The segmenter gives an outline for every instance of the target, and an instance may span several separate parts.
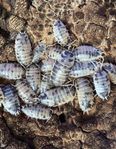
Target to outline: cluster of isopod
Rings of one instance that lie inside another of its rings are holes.
[[[43,42],[39,42],[36,48],[32,50],[31,44],[28,36],[26,32],[24,31],[19,32],[15,40],[15,51],[17,62],[11,63],[0,63],[0,77],[11,80],[15,80],[15,84],[11,85],[12,84],[2,85],[1,83],[0,90],[0,106],[4,105],[3,106],[5,111],[6,111],[13,115],[17,115],[21,112],[32,118],[44,120],[49,120],[52,115],[53,107],[60,106],[73,101],[74,99],[78,101],[80,109],[85,113],[88,113],[91,109],[95,102],[94,96],[95,98],[94,89],[97,95],[103,100],[107,100],[109,96],[111,88],[110,81],[116,85],[116,65],[109,63],[104,63],[104,54],[101,50],[94,47],[86,45],[82,45],[76,48],[71,49],[71,39],[69,35],[68,31],[62,21],[58,19],[54,22],[53,27],[53,32],[55,39],[57,43],[55,46],[46,46]],[[90,83],[93,82],[93,85]]]

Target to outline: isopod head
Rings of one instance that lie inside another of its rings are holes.
[[[73,66],[74,62],[74,56],[72,52],[66,50],[61,53],[61,58],[58,60],[60,64],[61,63],[63,65],[68,67],[69,68]]]
[[[49,100],[47,95],[45,94],[47,93],[41,93],[39,97],[39,99],[43,105],[45,105],[49,107],[53,107],[55,104],[53,100]]]

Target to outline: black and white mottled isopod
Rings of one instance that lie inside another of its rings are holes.
[[[11,114],[14,115],[18,115],[20,112],[20,104],[18,96],[16,92],[16,90],[13,86],[9,85],[6,85],[2,87],[2,89],[4,97],[3,103],[2,103],[5,110]]]
[[[20,79],[24,76],[25,72],[21,65],[17,63],[3,63],[1,64],[0,65],[0,77],[7,79],[10,79],[15,80]]]
[[[107,100],[111,90],[110,86],[110,82],[107,72],[105,72],[105,71],[100,69],[100,70],[97,71],[93,76],[93,81],[96,92],[99,97],[103,100]]]
[[[36,97],[35,99],[36,95],[35,93],[26,80],[17,80],[16,83],[16,85],[15,85],[18,92],[19,96],[24,102],[25,103],[32,103],[36,102]]]
[[[75,88],[74,86],[61,86],[63,87],[59,87],[48,90],[45,92],[40,94],[38,98],[38,102],[39,100],[41,104],[51,107],[54,107],[62,105],[69,102],[73,101],[73,100],[75,97],[75,91],[76,93]]]
[[[46,59],[48,60],[43,60],[42,62],[41,71],[45,73],[51,72],[55,63],[55,60],[50,58]]]
[[[40,88],[41,76],[41,74],[40,69],[35,65],[33,64],[29,66],[26,70],[26,78],[29,84],[35,92],[36,91],[37,91],[38,88]]]
[[[85,62],[76,62],[76,60],[70,72],[69,76],[75,78],[83,77],[86,76],[94,74],[101,66],[101,64],[100,63],[95,61],[91,62],[86,61],[88,62],[84,61]]]
[[[19,32],[15,40],[15,52],[17,60],[22,66],[29,66],[32,62],[32,55],[33,57],[32,53],[31,44],[27,34],[25,33],[27,32]]]
[[[34,52],[34,54],[32,62],[34,63],[38,63],[42,58],[43,57],[46,50],[46,45],[42,42],[41,42],[35,47]]]
[[[83,45],[81,46],[80,46],[74,50],[74,54],[77,61],[92,61],[100,59],[103,59],[103,51],[101,51],[101,50],[91,46]]]
[[[41,106],[42,105],[35,104],[37,105],[27,105],[23,107],[22,108],[22,112],[24,113],[29,117],[42,120],[49,120],[52,116],[52,112],[50,108]]]
[[[51,73],[51,79],[52,83],[56,86],[60,86],[61,85],[65,82],[69,74],[70,70],[74,63],[74,56],[72,52],[68,51],[63,51],[61,54],[61,58],[55,62],[53,69]]]
[[[69,41],[70,37],[68,31],[62,21],[58,19],[59,20],[55,20],[53,26],[53,33],[56,41],[61,45],[65,46]]]
[[[93,89],[91,85],[89,80],[85,78],[80,78],[76,80],[75,81],[75,85],[78,99],[79,103],[79,105],[81,109],[85,114],[85,112],[88,113],[90,111],[92,106],[94,102],[94,98]]]
[[[112,83],[116,84],[116,65],[115,65],[111,63],[104,63],[103,66],[104,70],[109,74],[109,77]]]

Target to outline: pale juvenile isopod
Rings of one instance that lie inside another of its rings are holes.
[[[27,33],[22,31],[23,32],[19,32],[15,40],[15,52],[17,60],[21,65],[26,67],[30,65],[32,62],[32,55],[33,57],[32,53],[31,44],[29,39]]]
[[[100,69],[100,70],[97,71],[93,76],[93,81],[96,92],[99,97],[103,100],[107,100],[111,90],[110,86],[110,82],[107,72],[105,72],[105,71]]]
[[[32,62],[34,63],[38,63],[43,57],[46,51],[46,45],[42,42],[41,42],[35,47],[34,52],[34,54]]]
[[[2,87],[2,89],[4,97],[3,103],[2,103],[5,110],[11,114],[14,115],[18,115],[20,112],[20,103],[19,98],[16,92],[16,90],[13,86],[9,85],[6,85]]]
[[[60,106],[69,102],[72,102],[73,101],[75,97],[75,91],[76,93],[75,88],[74,86],[62,86],[60,87],[55,88],[45,91],[47,92],[41,93],[38,97],[38,101],[42,104],[47,106],[52,107]]]
[[[26,78],[29,84],[34,91],[38,91],[37,90],[40,86],[41,78],[41,74],[40,69],[35,65],[33,64],[29,66],[26,70]]]
[[[17,79],[16,84],[15,86],[18,92],[19,97],[22,99],[24,103],[32,103],[36,102],[36,97],[35,99],[36,95],[35,93],[26,80],[18,80]]]
[[[69,76],[75,78],[83,77],[86,76],[94,74],[101,66],[101,64],[100,63],[95,61],[91,62],[86,61],[88,62],[84,61],[85,62],[76,62],[76,60],[70,72]]]
[[[61,54],[61,58],[55,62],[53,69],[51,73],[51,81],[55,86],[59,86],[61,85],[65,82],[68,77],[70,70],[74,63],[74,56],[72,52],[68,51],[63,51]]]
[[[48,60],[43,60],[42,62],[41,71],[45,73],[51,72],[55,63],[55,60],[54,60],[50,58],[46,59]]]
[[[77,47],[74,51],[75,59],[78,61],[91,61],[98,60],[102,59],[103,61],[103,51],[101,51],[101,50],[91,46],[84,45]]]
[[[0,66],[0,77],[7,79],[10,79],[15,80],[20,79],[24,76],[25,72],[21,65],[17,63],[1,63]]]
[[[50,74],[46,73],[45,73],[42,78],[40,86],[40,90],[38,92],[40,91],[40,93],[44,92],[53,87],[53,86],[50,81]]]
[[[85,114],[85,112],[87,113],[91,110],[92,106],[94,103],[94,96],[93,89],[91,85],[89,80],[85,78],[80,78],[76,80],[75,81],[75,85],[78,99],[79,103],[79,105],[81,109]]]
[[[55,20],[53,26],[53,32],[56,42],[60,43],[59,44],[64,46],[69,42],[70,38],[68,31],[62,21],[58,19],[59,20]]]
[[[116,84],[116,65],[115,65],[111,63],[104,63],[103,66],[104,70],[107,72],[112,83]]]
[[[37,104],[35,105],[27,105],[22,107],[22,112],[29,117],[42,120],[48,120],[52,117],[52,113],[51,109],[47,107],[43,107],[42,105]]]

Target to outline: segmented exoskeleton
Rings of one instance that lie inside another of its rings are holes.
[[[25,72],[23,68],[22,69],[22,65],[21,67],[18,63],[1,63],[0,66],[0,77],[7,79],[11,79],[15,80],[20,79],[24,76]]]
[[[16,90],[13,86],[9,85],[6,85],[2,87],[3,95],[4,95],[4,99],[2,103],[5,110],[11,114],[14,115],[18,115],[20,112],[20,105],[19,98],[16,92]]]
[[[35,65],[33,64],[29,66],[26,71],[26,78],[28,82],[34,91],[38,91],[37,90],[40,86],[41,78],[41,74],[40,69]]]
[[[32,62],[32,55],[33,57],[32,53],[31,44],[27,34],[24,32],[19,32],[15,40],[15,52],[17,60],[22,66],[29,66]]]
[[[38,63],[42,58],[43,57],[46,50],[46,45],[42,42],[41,42],[35,47],[34,52],[34,54],[32,62],[34,63]]]
[[[115,65],[111,63],[104,63],[103,66],[104,70],[107,71],[108,75],[109,73],[109,77],[112,83],[116,84],[116,65]]]
[[[80,78],[76,80],[75,81],[75,85],[78,99],[79,103],[79,105],[81,109],[85,114],[85,112],[88,113],[90,111],[92,106],[94,102],[94,98],[93,89],[91,85],[89,80],[85,78]]]
[[[51,49],[49,51],[48,57],[52,59],[57,60],[61,57],[61,54],[63,50],[63,48],[57,46],[55,47],[54,47]]]
[[[70,38],[68,31],[65,26],[62,22],[62,21],[58,19],[59,20],[55,20],[53,26],[53,32],[56,42],[60,43],[59,44],[64,46],[69,42]]]
[[[110,93],[110,89],[111,91],[110,87],[110,83],[109,78],[107,72],[105,72],[105,71],[100,69],[100,70],[97,71],[93,76],[93,81],[96,92],[99,97],[103,100],[107,100]]]
[[[63,51],[61,54],[61,58],[55,62],[53,69],[51,73],[51,79],[52,83],[56,86],[60,86],[61,85],[65,82],[69,74],[70,70],[74,63],[74,56],[72,52],[68,51]]]
[[[49,73],[45,73],[42,78],[40,86],[40,90],[38,92],[40,91],[40,93],[44,92],[53,87],[53,86],[50,81],[50,74]]]
[[[101,50],[91,46],[83,45],[78,47],[74,50],[75,59],[78,61],[91,61],[101,59],[103,59],[103,51],[101,51]]]
[[[23,107],[22,108],[22,112],[28,116],[29,117],[42,120],[49,120],[52,116],[52,112],[50,108],[44,107],[41,105],[38,104],[34,105],[27,105]]]
[[[100,67],[101,69],[101,64],[100,63],[95,61],[91,62],[86,61],[88,62],[84,61],[85,62],[76,62],[76,60],[72,68],[71,69],[70,73],[69,74],[70,77],[77,78],[86,76],[94,74]]]
[[[46,59],[48,60],[43,60],[42,62],[41,71],[45,73],[51,72],[55,63],[55,60],[54,60],[50,58]]]
[[[16,86],[15,84],[17,90],[20,97],[24,102],[25,103],[32,103],[36,102],[36,97],[35,99],[36,95],[35,93],[29,85],[27,81],[25,80],[17,80],[16,82]]]
[[[67,103],[73,101],[73,100],[75,97],[75,87],[73,86],[61,86],[63,87],[59,87],[48,90],[43,93],[40,94],[38,98],[38,101],[42,104],[50,107],[54,107],[62,105]]]

